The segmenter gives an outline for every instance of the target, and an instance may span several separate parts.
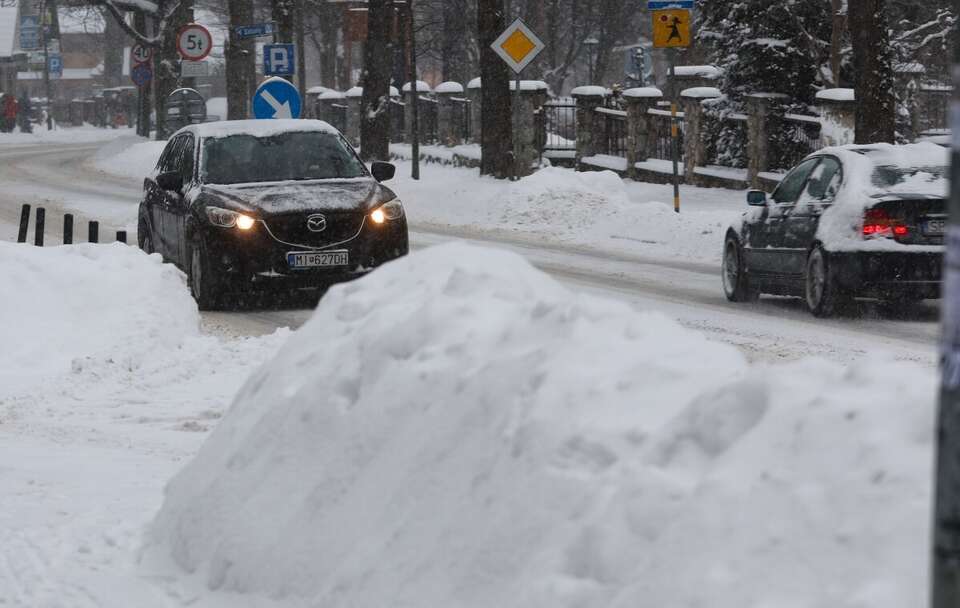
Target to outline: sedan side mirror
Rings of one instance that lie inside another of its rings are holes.
[[[767,197],[766,192],[759,190],[749,190],[747,194],[747,201],[748,205],[753,206],[767,206]]]
[[[372,163],[371,172],[374,178],[379,182],[387,181],[394,178],[396,171],[395,165],[386,162],[376,161]]]
[[[180,173],[176,171],[169,171],[158,174],[156,180],[158,186],[164,190],[178,192],[182,190],[183,185],[183,181]]]

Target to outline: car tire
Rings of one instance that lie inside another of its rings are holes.
[[[759,290],[752,286],[745,266],[743,252],[737,239],[729,235],[725,242],[722,266],[722,278],[725,295],[730,302],[755,302],[759,297]]]
[[[847,301],[833,274],[829,261],[829,257],[822,247],[817,246],[811,252],[808,258],[804,280],[804,291],[805,301],[810,312],[816,317],[823,318],[834,316]]]
[[[206,243],[200,235],[195,233],[190,241],[190,262],[188,268],[188,280],[191,293],[201,311],[216,310],[221,306],[221,296],[217,279],[210,262]]]

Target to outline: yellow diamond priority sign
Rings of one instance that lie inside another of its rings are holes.
[[[546,46],[538,36],[524,24],[520,18],[510,25],[492,45],[493,50],[518,74],[534,60]]]

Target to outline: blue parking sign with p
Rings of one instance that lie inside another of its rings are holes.
[[[274,44],[270,45],[264,45],[264,75],[269,76],[288,76],[294,74],[296,61],[295,50],[295,45],[291,44]]]

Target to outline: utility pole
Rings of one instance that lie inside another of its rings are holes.
[[[408,66],[411,92],[410,90],[411,116],[411,123],[410,127],[412,150],[412,164],[411,177],[415,180],[420,180],[419,151],[419,93],[415,41],[415,32],[413,0],[407,0],[407,30]]]
[[[936,440],[937,451],[935,479],[931,595],[931,608],[955,608],[960,605],[960,148],[957,135],[960,128],[960,44],[954,48],[953,80],[954,86],[951,116],[953,139],[949,210],[944,271],[944,302],[942,310],[941,365],[942,378]]]

